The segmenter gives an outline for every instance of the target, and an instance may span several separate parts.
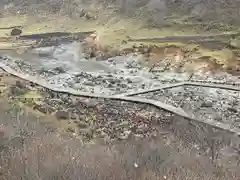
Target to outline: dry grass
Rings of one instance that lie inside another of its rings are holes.
[[[200,133],[193,128],[189,129],[186,123],[177,123],[171,134],[163,134],[155,139],[130,139],[126,141],[117,141],[111,144],[104,144],[100,139],[88,144],[81,143],[81,140],[76,137],[69,134],[60,134],[41,121],[34,121],[31,119],[37,119],[36,115],[27,112],[17,106],[12,106],[8,105],[0,110],[2,116],[1,123],[3,124],[0,130],[1,142],[0,175],[1,179],[12,180],[26,179],[31,180],[62,180],[68,179],[71,180],[83,179],[94,180],[100,179],[111,180],[127,180],[131,179],[148,180],[180,180],[184,179],[195,180],[237,180],[239,176],[239,166],[238,168],[235,152],[232,152],[228,146],[223,146],[221,149],[222,154],[217,150],[219,157],[213,162],[210,156],[202,154],[200,149],[197,145],[201,140],[203,145],[207,136],[212,143],[211,138],[214,134],[213,132],[206,132]],[[211,151],[210,144],[203,151]],[[195,146],[192,139],[196,139]],[[7,111],[7,115],[2,113]],[[191,141],[191,144],[186,143]]]
[[[27,179],[87,179],[114,179],[118,180],[137,179],[151,180],[160,179],[166,179],[170,180],[179,179],[192,179],[196,180],[219,179],[237,179],[237,169],[231,169],[231,167],[220,166],[214,167],[208,157],[198,156],[193,152],[181,149],[180,151],[160,141],[130,141],[111,146],[93,145],[83,146],[75,140],[64,140],[53,135],[49,135],[40,140],[36,139],[24,149],[12,150],[4,155],[1,159],[5,163],[1,166],[2,176],[6,179],[19,179],[19,177],[23,177]]]

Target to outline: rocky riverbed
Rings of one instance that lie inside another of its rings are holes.
[[[74,42],[74,43],[65,44],[54,47],[35,48],[35,49],[27,51],[24,55],[12,55],[8,52],[1,52],[0,63],[9,67],[18,73],[30,76],[36,79],[40,79],[48,84],[52,87],[91,93],[108,95],[119,94],[128,92],[132,92],[143,89],[148,89],[168,83],[182,82],[190,80],[197,81],[215,81],[225,83],[240,83],[238,76],[235,76],[222,72],[213,75],[208,73],[203,73],[196,71],[191,73],[186,71],[180,72],[175,72],[170,69],[166,69],[164,64],[154,67],[149,67],[141,65],[141,61],[144,57],[140,54],[130,53],[126,55],[111,57],[103,61],[94,58],[88,59],[85,58],[83,48],[81,43]]]
[[[79,55],[80,44],[72,43],[74,44],[63,45],[54,49],[50,47],[48,48],[43,48],[35,49],[38,55],[33,55],[33,53],[27,58],[22,59],[21,57],[16,59],[6,56],[1,58],[1,63],[9,66],[17,72],[30,75],[31,76],[42,79],[48,82],[51,86],[72,89],[85,92],[108,94],[114,94],[126,92],[130,90],[134,90],[150,88],[162,84],[157,75],[148,72],[148,69],[141,67],[137,62],[140,57],[130,54],[126,56],[121,56],[109,58],[107,61],[96,61],[94,58],[89,60],[85,59],[84,57]],[[180,81],[182,77],[173,76],[169,81],[174,81],[177,77]],[[182,76],[183,79],[187,77]]]
[[[189,86],[182,86],[173,88],[140,95],[139,96],[149,99],[153,99],[158,100],[167,104],[170,104],[176,107],[182,108],[186,112],[194,117],[205,120],[223,122],[232,126],[239,127],[240,115],[240,92],[238,91],[225,90],[216,88],[199,87]]]

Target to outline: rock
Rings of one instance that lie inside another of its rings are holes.
[[[85,18],[88,20],[95,20],[96,18],[96,16],[92,15],[88,12],[86,13],[85,14]]]
[[[69,112],[62,110],[58,111],[57,111],[55,115],[58,120],[65,120],[69,119]]]
[[[72,99],[69,97],[64,97],[63,96],[62,101],[65,103],[63,104],[70,105],[72,104]]]
[[[126,79],[127,83],[133,83],[133,81],[129,78]]]
[[[22,89],[26,88],[26,85],[22,82],[18,80],[16,82],[16,87],[20,88],[24,88]]]
[[[74,133],[75,131],[73,127],[68,127],[67,130],[69,132]]]
[[[106,86],[108,87],[106,88],[113,88],[114,87],[112,83],[108,83]]]
[[[228,107],[227,110],[233,113],[237,113],[239,111],[237,109],[232,107]]]
[[[217,114],[214,116],[214,120],[216,121],[220,121],[221,122],[222,120],[222,116]]]
[[[81,12],[80,11],[78,15],[80,18],[85,16],[86,14],[86,13],[83,9]]]
[[[99,135],[101,138],[105,138],[109,136],[108,135],[106,132],[102,131],[101,131]]]
[[[42,113],[47,114],[48,112],[47,108],[43,107],[40,105],[36,105],[32,108],[35,110],[37,110]]]
[[[79,130],[79,134],[80,134],[90,139],[93,137],[93,130],[89,128],[85,128],[87,129],[81,129]]]
[[[14,28],[14,30],[13,28],[10,34],[12,36],[18,36],[22,34],[22,30],[18,28]]]
[[[85,103],[85,105],[89,108],[93,108],[97,106],[98,104],[99,103],[93,100],[87,100]]]
[[[118,137],[120,140],[124,140],[128,139],[130,134],[131,134],[131,131],[127,130],[125,131],[118,136]]]
[[[138,125],[138,126],[136,130],[136,133],[139,134],[145,134],[143,133],[147,132],[148,128],[147,124],[142,124]]]
[[[213,103],[209,101],[205,101],[207,102],[203,102],[201,105],[201,107],[203,107],[208,108],[213,106]]]
[[[65,73],[66,72],[63,67],[57,67],[53,69],[57,74]]]
[[[34,110],[37,110],[42,113],[46,114],[50,114],[55,111],[54,110],[54,109],[46,104],[38,105],[40,104],[35,104],[33,107]]]
[[[80,121],[78,121],[77,124],[78,127],[82,129],[84,129],[88,127],[88,124],[84,122]]]
[[[240,48],[240,39],[236,38],[235,39],[231,39],[230,41],[230,45],[233,47],[238,48]]]
[[[121,90],[121,88],[120,87],[116,87],[115,91],[120,92]]]
[[[121,44],[127,44],[128,42],[126,40],[122,40]]]
[[[36,87],[36,84],[32,82],[29,82],[29,86],[32,88]]]
[[[129,126],[129,121],[123,121],[119,124],[117,125],[119,126]]]
[[[86,81],[82,84],[89,86],[94,86],[94,82],[90,81],[86,80],[88,81]]]
[[[78,119],[78,115],[75,113],[71,113],[70,118],[70,119],[74,120]]]
[[[113,85],[114,85],[120,80],[115,79],[117,80],[113,79],[110,79],[109,82]]]
[[[142,51],[144,52],[142,53],[149,53],[150,51],[151,50],[147,47],[144,47]]]
[[[25,93],[27,91],[25,89],[21,89],[21,88],[15,86],[11,86],[10,89],[10,94],[14,96],[19,96]]]

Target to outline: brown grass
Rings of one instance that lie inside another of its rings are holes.
[[[19,179],[19,177],[24,177],[27,179],[87,179],[114,179],[118,180],[137,179],[150,180],[161,179],[176,180],[180,179],[203,180],[214,179],[212,180],[237,179],[238,177],[237,172],[238,168],[231,168],[226,165],[220,166],[213,166],[208,158],[203,156],[197,156],[196,152],[183,149],[176,149],[160,141],[150,141],[146,140],[136,141],[130,141],[110,146],[98,145],[100,144],[82,146],[75,141],[71,140],[67,142],[57,138],[53,135],[49,135],[43,139],[34,141],[26,148],[25,152],[21,150],[12,150],[0,158],[5,163],[1,166],[2,176],[6,179]]]
[[[186,180],[237,180],[240,174],[235,152],[231,152],[228,146],[221,147],[221,153],[216,149],[219,157],[214,161],[206,154],[204,155],[198,146],[198,142],[202,140],[202,147],[204,147],[204,138],[209,137],[208,143],[215,133],[211,132],[202,134],[198,132],[194,128],[190,129],[185,122],[176,124],[177,129],[172,129],[172,134],[163,134],[157,138],[153,139],[130,139],[126,141],[116,141],[111,144],[104,144],[100,139],[88,144],[83,144],[79,138],[69,135],[64,135],[60,134],[56,131],[50,131],[48,125],[39,123],[42,121],[33,121],[30,119],[37,119],[35,115],[24,111],[15,106],[2,109],[0,111],[6,111],[7,113],[1,121],[3,124],[0,130],[1,141],[0,175],[1,179],[17,180],[21,179],[36,180],[66,180],[64,179],[72,180],[83,179],[92,180],[102,179],[111,180],[127,180],[131,179],[148,180]],[[203,151],[211,151],[210,144]],[[196,139],[195,146],[192,139]]]

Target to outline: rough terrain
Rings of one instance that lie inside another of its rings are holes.
[[[238,5],[232,1],[227,4],[223,1],[208,4],[209,9],[203,8],[207,3],[195,1],[183,1],[145,1],[91,2],[75,1],[70,3],[63,1],[54,1],[33,3],[29,1],[4,3],[0,21],[0,41],[1,95],[0,120],[1,124],[1,143],[0,176],[4,179],[74,179],[138,179],[195,179],[222,179],[237,180],[239,176],[239,134],[240,64],[239,25],[234,14]],[[10,37],[10,30],[20,25],[24,33],[18,37]],[[221,11],[210,11],[211,6],[217,6]],[[216,19],[209,18],[217,15],[222,12]]]

